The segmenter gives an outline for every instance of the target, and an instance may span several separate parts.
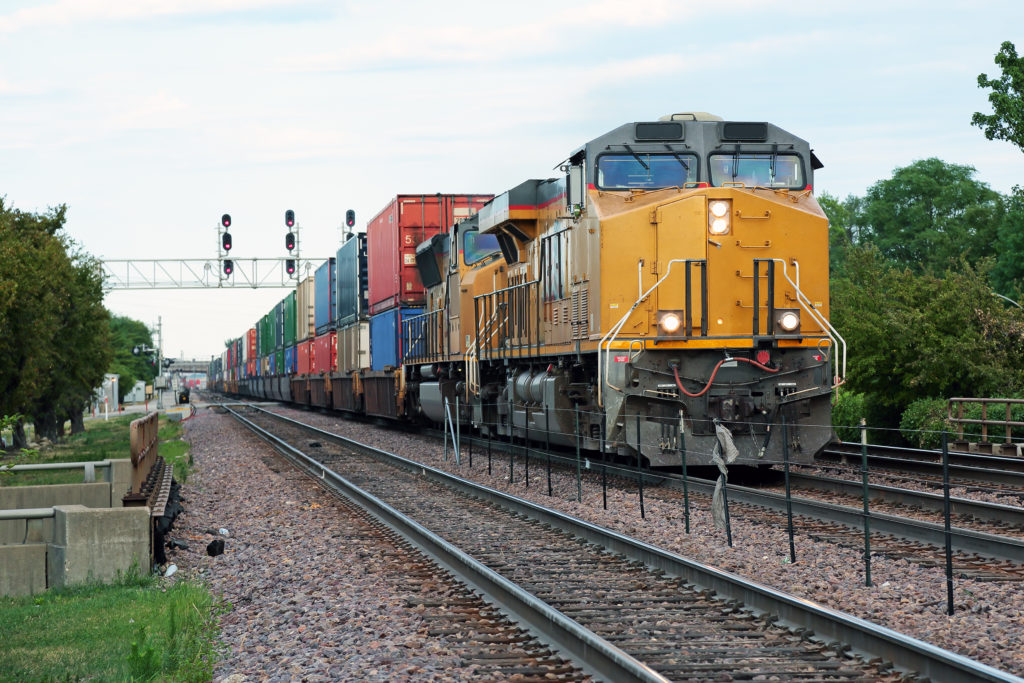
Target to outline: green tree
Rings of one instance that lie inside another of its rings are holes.
[[[849,344],[848,390],[866,395],[872,425],[898,427],[902,412],[917,398],[929,397],[1010,395],[1024,387],[1024,312],[1004,305],[992,295],[986,272],[964,263],[938,277],[892,266],[874,246],[852,249],[847,267],[848,276],[833,281],[833,321]]]
[[[975,170],[972,166],[952,164],[933,157],[896,169],[891,179],[878,181],[869,189],[858,210],[855,221],[867,226],[863,240],[874,244],[883,256],[898,266],[912,269],[916,273],[941,274],[961,259],[975,265],[985,258],[995,255],[999,226],[1003,220],[1005,209],[1001,196],[986,184],[974,179]]]
[[[153,347],[152,335],[146,325],[140,321],[121,316],[114,316],[110,320],[111,345],[113,349],[113,361],[109,368],[111,372],[119,375],[119,401],[123,401],[124,397],[133,387],[137,380],[151,381],[157,375],[157,368],[153,365],[151,356],[147,354],[134,355],[132,351],[135,346]]]
[[[1006,140],[1024,151],[1024,58],[1018,56],[1014,44],[1008,41],[1003,43],[994,60],[1002,70],[1002,74],[997,78],[990,79],[984,72],[978,76],[978,84],[980,88],[991,88],[988,99],[994,110],[994,114],[973,113],[971,124],[982,128],[987,139]]]
[[[862,244],[864,227],[861,220],[861,211],[862,199],[851,194],[843,201],[828,193],[824,193],[816,199],[829,220],[830,271],[833,277],[842,276],[849,253],[854,246]]]
[[[36,424],[38,434],[55,438],[63,418],[82,409],[109,357],[106,336],[103,332],[107,315],[102,306],[102,291],[95,261],[79,251],[62,231],[66,216],[66,206],[51,208],[44,215],[10,209],[0,197],[0,415],[22,414]],[[25,446],[24,424],[19,420],[14,426],[16,446]]]

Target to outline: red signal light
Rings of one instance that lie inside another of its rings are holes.
[[[222,215],[221,221],[223,228],[229,228],[231,225],[231,216],[226,213]]]
[[[232,239],[230,233],[224,232],[222,238],[222,246],[225,251],[230,251],[232,244]]]
[[[223,271],[225,275],[231,275],[233,272],[233,262],[229,259],[225,259],[223,262]]]
[[[286,248],[290,253],[295,247],[295,235],[291,232],[287,232],[285,242]]]
[[[294,211],[289,209],[285,213],[285,222],[286,226],[290,228],[295,226],[295,218]]]
[[[290,275],[295,273],[296,265],[294,259],[287,259],[285,263],[286,272]]]
[[[346,211],[346,226],[350,228],[354,227],[356,222],[354,210],[350,209]]]

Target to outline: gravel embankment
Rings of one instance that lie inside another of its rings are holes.
[[[422,618],[425,587],[410,583],[403,568],[413,561],[407,549],[383,539],[363,521],[353,517],[335,499],[300,474],[288,469],[265,444],[236,424],[232,418],[202,410],[185,426],[197,467],[182,489],[185,510],[169,537],[186,541],[190,549],[169,551],[169,560],[178,564],[181,576],[199,576],[231,605],[222,619],[222,634],[230,650],[218,670],[217,681],[459,681],[474,678],[475,669],[460,667],[460,659],[452,653],[457,642],[431,634],[432,625]],[[209,558],[205,548],[222,527],[228,530],[225,554]]]
[[[645,488],[646,520],[641,519],[636,490],[608,489],[608,511],[602,509],[600,480],[595,474],[584,478],[582,503],[577,503],[575,473],[554,472],[554,497],[547,497],[546,474],[542,464],[531,467],[530,488],[524,486],[522,458],[516,458],[514,485],[508,486],[508,456],[494,456],[491,476],[487,475],[486,456],[476,451],[472,471],[464,447],[461,467],[456,468],[453,457],[444,463],[442,445],[430,439],[308,411],[280,408],[280,412],[332,431],[518,495],[670,550],[886,626],[1018,675],[1024,675],[1024,587],[1021,583],[954,579],[956,614],[947,617],[944,568],[926,567],[903,560],[873,555],[871,571],[874,587],[865,587],[862,552],[855,548],[843,548],[796,533],[797,564],[789,563],[786,531],[750,522],[738,515],[732,516],[733,549],[727,546],[725,533],[714,528],[709,508],[696,506],[691,509],[691,535],[684,532],[683,511],[677,503],[664,500],[655,488]]]

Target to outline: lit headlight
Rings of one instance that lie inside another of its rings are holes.
[[[724,235],[728,233],[730,229],[730,202],[723,200],[714,200],[709,202],[708,206],[709,218],[709,233],[715,235]]]
[[[667,333],[672,334],[676,332],[680,329],[682,322],[681,318],[676,313],[668,313],[661,317],[660,324],[663,330]]]
[[[794,332],[800,327],[800,317],[798,311],[787,310],[779,313],[777,317],[777,324],[780,329],[786,332]]]

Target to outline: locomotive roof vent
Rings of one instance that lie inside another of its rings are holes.
[[[659,121],[723,121],[722,117],[705,112],[680,112],[659,117]]]

